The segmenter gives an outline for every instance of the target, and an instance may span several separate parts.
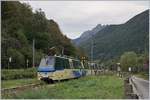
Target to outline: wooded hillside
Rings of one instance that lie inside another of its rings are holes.
[[[94,46],[94,59],[109,59],[119,57],[125,52],[132,51],[136,52],[138,54],[142,54],[146,51],[147,53],[149,50],[149,42],[148,44],[149,38],[149,11],[147,10],[135,16],[126,22],[126,23],[118,25],[109,25],[107,26],[103,29],[98,32],[93,36]],[[90,58],[91,46],[91,42],[92,38],[91,38],[77,45],[80,47],[84,48],[84,49],[88,54]]]
[[[49,20],[45,17],[45,13],[40,9],[39,9],[34,12],[32,10],[31,6],[27,4],[23,3],[23,4],[17,1],[2,1],[1,4],[2,27],[1,39],[2,47],[2,68],[7,67],[8,67],[8,61],[9,57],[12,57],[12,61],[9,66],[11,67],[9,68],[21,68],[26,67],[26,62],[28,58],[29,62],[29,65],[31,68],[32,64],[32,42],[34,38],[35,40],[35,62],[36,66],[38,65],[40,60],[42,56],[47,54],[49,48],[54,47],[58,49],[59,54],[61,54],[62,49],[64,48],[64,54],[67,55],[72,56],[76,56],[76,49],[71,43],[70,39],[67,38],[61,31],[58,24],[53,20]]]

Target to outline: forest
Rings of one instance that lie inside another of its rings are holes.
[[[2,53],[2,68],[22,68],[31,67],[32,65],[32,43],[34,39],[35,41],[35,66],[38,66],[40,61],[42,57],[48,54],[48,50],[53,47],[57,48],[58,55],[59,54],[61,54],[63,49],[64,54],[69,56],[73,56],[75,57],[79,56],[79,53],[76,53],[80,51],[80,50],[72,45],[71,40],[65,36],[61,30],[60,29],[58,24],[52,19],[47,19],[44,12],[39,8],[34,13],[31,7],[31,6],[25,3],[21,3],[18,1],[12,2],[2,1],[1,4],[1,15],[2,21],[1,26],[2,28],[1,33]],[[11,62],[9,65],[9,59],[11,56]],[[27,59],[28,61],[28,67],[27,64]]]

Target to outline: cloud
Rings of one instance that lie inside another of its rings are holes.
[[[80,36],[84,31],[89,30],[94,27],[98,24],[120,24],[125,22],[137,14],[149,8],[149,1],[20,1],[23,2],[28,2],[34,10],[38,8],[42,8],[42,9],[45,13],[47,18],[50,19],[54,19],[59,25],[63,33],[67,35],[70,38],[76,38]]]

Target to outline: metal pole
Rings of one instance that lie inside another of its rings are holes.
[[[9,60],[8,62],[8,70],[9,68]]]
[[[8,68],[9,69],[10,64],[12,59],[13,58],[9,57]]]
[[[28,58],[26,62],[27,62],[27,69],[28,67],[28,61],[29,63]]]
[[[32,67],[35,67],[35,40],[33,38],[33,43],[32,47],[33,53],[33,58]]]
[[[91,43],[91,63],[93,60],[93,36],[92,34]]]
[[[64,54],[64,47],[62,47],[62,57]]]
[[[92,69],[93,65],[93,41],[94,43],[93,39],[93,35],[92,34],[91,43],[91,65],[92,63],[91,69],[91,73],[92,75],[92,71],[93,67]]]

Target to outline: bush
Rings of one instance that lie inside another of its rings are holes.
[[[128,71],[128,68],[131,67],[132,67],[132,68],[136,66],[137,62],[137,54],[136,53],[131,51],[132,52],[126,52],[122,55],[120,59],[120,63],[122,68],[122,70],[127,71]]]
[[[22,53],[15,49],[9,48],[7,52],[8,52],[9,57],[12,57],[12,61],[11,64],[12,68],[19,68],[20,66],[24,66],[25,61],[24,56]]]
[[[37,77],[37,72],[36,68],[31,68],[27,69],[10,69],[12,70],[2,69],[1,73],[2,71],[1,75],[1,79],[4,80],[11,80],[16,79],[29,78],[33,78]]]

